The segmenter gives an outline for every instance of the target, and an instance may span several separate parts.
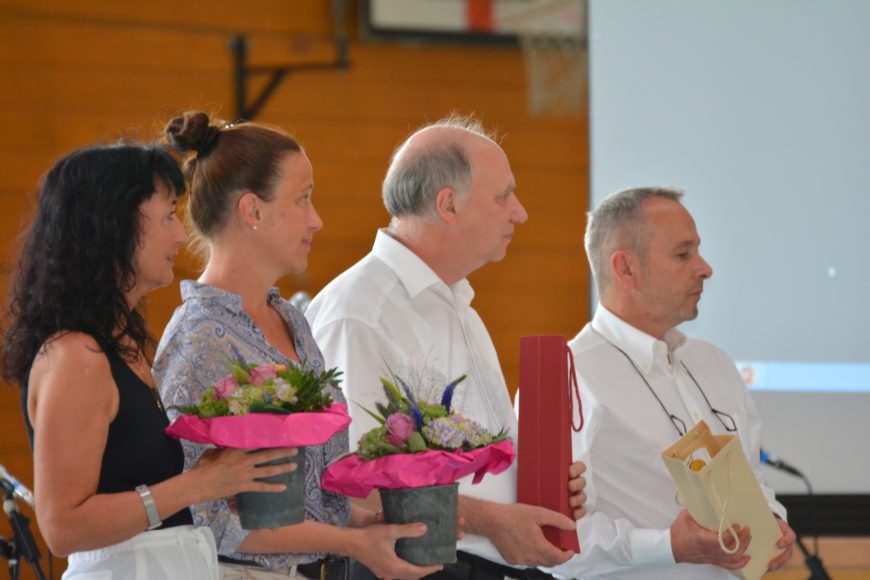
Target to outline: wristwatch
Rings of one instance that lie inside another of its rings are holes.
[[[159,516],[154,500],[150,491],[147,486],[147,485],[143,484],[136,487],[135,490],[139,494],[144,506],[148,519],[149,525],[148,530],[152,530],[161,526],[162,522]]]

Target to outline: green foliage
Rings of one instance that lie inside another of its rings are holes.
[[[180,407],[179,410],[184,414],[196,414],[203,418],[210,418],[229,415],[229,404],[227,400],[223,399],[219,399],[214,396],[215,388],[212,386],[204,392],[199,406]]]
[[[285,371],[278,374],[296,389],[297,402],[281,406],[289,413],[298,412],[310,412],[319,411],[323,408],[329,406],[333,401],[331,396],[325,387],[330,386],[338,390],[340,382],[339,377],[343,373],[336,368],[326,370],[319,374],[307,368],[304,359],[299,366],[292,366]]]
[[[414,431],[411,435],[407,442],[408,446],[408,450],[412,453],[421,451],[425,451],[429,449],[427,443],[419,431]]]
[[[465,374],[447,385],[441,398],[442,405],[420,400],[401,379],[391,375],[392,380],[380,378],[386,401],[375,403],[376,412],[360,407],[378,422],[379,426],[364,434],[358,442],[356,454],[367,461],[393,454],[414,453],[432,450],[456,451],[461,450],[470,451],[507,438],[507,433],[503,431],[496,435],[491,434],[479,424],[449,409],[455,387],[466,378]],[[402,390],[397,387],[397,383],[402,385]]]
[[[301,412],[319,412],[334,402],[327,387],[339,388],[339,378],[342,373],[335,368],[318,373],[308,367],[304,359],[301,364],[291,366],[270,364],[258,365],[229,361],[227,365],[229,373],[204,392],[198,405],[177,408],[184,414],[195,414],[204,419],[216,417],[252,413],[264,413],[287,414]]]
[[[442,417],[447,417],[449,413],[443,405],[439,405],[421,402],[419,406],[424,418],[424,422],[428,423],[430,421]]]
[[[402,452],[399,448],[393,445],[386,440],[386,436],[387,430],[383,427],[377,427],[366,433],[358,442],[358,453],[365,456],[368,459],[373,459]]]

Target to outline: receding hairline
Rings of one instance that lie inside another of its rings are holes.
[[[647,211],[649,203],[658,200],[670,201],[684,207],[681,201],[685,191],[676,188],[647,186],[621,190],[605,197],[593,211],[589,212],[586,232],[584,236],[584,247],[600,293],[604,293],[610,282],[610,277],[607,261],[615,250],[626,250],[636,255],[639,259],[644,260],[652,232],[650,220]]]
[[[490,136],[464,127],[442,124],[433,124],[420,129],[407,138],[398,148],[394,157],[394,162],[400,162],[404,159],[418,156],[432,150],[444,147],[455,146],[459,147],[467,156],[471,155],[473,149],[479,146],[491,145],[501,149],[500,145]]]

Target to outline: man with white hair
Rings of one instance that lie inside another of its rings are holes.
[[[350,432],[352,442],[378,424],[359,407],[371,408],[384,397],[379,378],[390,370],[414,383],[443,388],[449,381],[467,373],[468,379],[455,390],[453,406],[494,433],[506,429],[516,441],[517,421],[494,346],[480,317],[471,306],[473,291],[466,277],[483,265],[503,259],[515,228],[529,217],[515,194],[515,181],[505,152],[483,130],[479,122],[466,118],[452,117],[415,131],[395,152],[383,183],[383,200],[392,217],[389,227],[378,231],[372,252],[325,287],[306,310],[317,342],[329,366],[336,365],[345,373],[343,386],[353,417]],[[543,573],[524,566],[555,565],[567,560],[573,553],[556,548],[545,539],[541,527],[546,525],[568,530],[576,528],[573,519],[544,508],[516,503],[516,465],[498,475],[487,475],[480,484],[470,486],[470,477],[460,482],[459,511],[465,519],[465,538],[459,542],[460,566],[447,566],[443,575],[477,580],[534,577]],[[583,514],[583,465],[571,465],[571,503],[577,518]]]
[[[590,214],[584,243],[601,299],[593,319],[569,344],[573,353],[585,420],[583,429],[573,435],[573,456],[588,465],[587,515],[577,523],[582,553],[550,571],[556,576],[633,579],[726,579],[748,563],[749,528],[738,530],[739,548],[730,533],[725,532],[725,552],[716,531],[704,530],[675,500],[675,487],[660,454],[701,419],[717,434],[737,434],[783,535],[777,545],[785,551],[768,564],[770,571],[779,568],[790,558],[795,535],[784,520],[785,512],[759,474],[760,418],[733,362],[725,353],[708,343],[687,337],[675,327],[696,317],[704,283],[713,271],[699,253],[700,240],[693,219],[681,202],[682,192],[663,188],[637,188],[610,195]]]

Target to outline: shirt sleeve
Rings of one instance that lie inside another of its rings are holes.
[[[595,467],[593,448],[598,453],[609,453],[608,448],[619,444],[599,437],[601,411],[592,397],[586,394],[584,401],[584,428],[578,433],[573,433],[573,447],[574,461],[583,461],[587,467],[586,506],[588,514],[577,521],[578,538],[581,552],[563,564],[546,570],[557,577],[578,578],[612,573],[631,568],[674,565],[674,559],[671,546],[669,529],[639,528],[628,520],[611,517],[595,510],[598,497],[594,475]]]
[[[385,399],[384,393],[380,378],[388,375],[388,361],[393,360],[392,350],[387,343],[375,329],[359,321],[350,319],[343,319],[321,326],[314,326],[314,337],[322,352],[327,368],[336,366],[343,372],[342,381],[342,388],[352,420],[349,428],[350,444],[352,449],[356,449],[356,444],[363,434],[379,425],[364,409],[375,410],[375,403]]]
[[[714,378],[710,380],[710,385],[714,385],[728,396],[722,399],[731,401],[730,405],[738,411],[734,417],[737,424],[738,433],[744,452],[755,477],[772,512],[785,520],[786,516],[786,508],[775,498],[775,492],[765,482],[761,468],[760,455],[762,431],[762,420],[749,390],[746,386],[734,362],[728,354],[714,346],[697,340],[698,343],[707,345],[707,350],[699,352],[697,356],[706,356],[706,366]]]
[[[205,390],[226,374],[224,351],[216,340],[212,339],[217,331],[216,325],[205,321],[195,324],[185,323],[169,325],[162,339],[155,359],[153,372],[171,420],[180,415],[179,407],[198,403]],[[196,525],[209,527],[215,536],[218,552],[222,554],[233,554],[244,540],[248,532],[242,528],[239,518],[233,515],[225,499],[220,499],[196,504],[190,508]],[[185,470],[192,468],[209,446],[182,440],[185,459]]]
[[[727,378],[734,386],[735,392],[742,394],[748,436],[741,438],[751,468],[762,490],[764,496],[773,513],[785,520],[787,515],[785,507],[776,499],[774,490],[768,486],[763,476],[760,459],[762,427],[762,421],[751,394],[739,374],[736,367],[731,359],[723,354],[727,361],[725,366],[728,370]]]

